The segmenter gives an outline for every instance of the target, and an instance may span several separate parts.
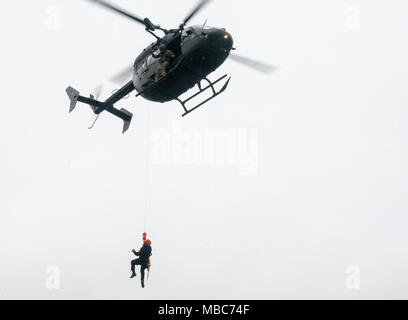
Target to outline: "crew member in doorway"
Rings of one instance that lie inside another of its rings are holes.
[[[140,265],[141,278],[141,282],[142,288],[144,288],[144,284],[145,270],[149,268],[150,262],[150,257],[152,254],[151,241],[147,239],[145,239],[142,248],[137,252],[134,248],[132,251],[138,258],[134,260],[131,261],[131,268],[132,274],[130,278],[132,278],[136,277],[135,266]]]
[[[160,50],[160,54],[156,55],[153,52],[152,56],[157,59],[160,58],[159,66],[158,67],[156,71],[155,78],[155,82],[157,82],[161,79],[165,77],[167,74],[167,69],[176,56],[171,50],[167,49],[167,45],[161,44],[159,48]]]

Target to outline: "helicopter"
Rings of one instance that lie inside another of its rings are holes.
[[[77,102],[88,104],[97,117],[94,124],[101,113],[106,111],[123,120],[123,134],[129,129],[133,114],[125,109],[118,109],[113,106],[118,102],[126,97],[135,90],[137,93],[136,97],[141,97],[150,101],[163,103],[175,100],[179,102],[184,110],[183,117],[196,110],[225,91],[230,83],[231,78],[226,74],[214,81],[208,80],[208,75],[217,70],[230,56],[236,61],[268,74],[273,67],[236,55],[232,55],[230,51],[235,50],[232,35],[223,28],[212,27],[201,25],[186,27],[188,23],[210,0],[200,0],[177,29],[166,29],[153,23],[147,18],[143,19],[120,8],[104,0],[88,0],[133,20],[144,26],[146,31],[157,40],[147,47],[136,59],[130,71],[134,75],[129,75],[129,69],[117,77],[122,78],[127,76],[132,77],[125,85],[115,92],[105,101],[98,101],[92,94],[88,97],[82,96],[78,91],[71,87],[66,88],[66,92],[70,100],[70,113],[76,108]],[[156,73],[160,63],[160,53],[164,48],[173,53],[174,57],[166,69],[166,73],[162,78],[157,79]],[[188,108],[186,104],[208,90],[212,93],[210,97],[195,106]],[[199,90],[184,100],[180,96],[196,86]],[[159,37],[156,32],[162,32],[165,36]],[[216,90],[216,84],[221,85],[221,89]],[[201,85],[204,80],[207,86]]]

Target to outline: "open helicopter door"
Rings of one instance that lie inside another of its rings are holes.
[[[181,46],[181,33],[179,32],[176,37],[167,44],[167,48],[173,52],[176,56],[176,60],[182,53]]]
[[[182,39],[181,33],[178,33],[171,41],[167,43],[167,49],[171,50],[175,55],[176,56],[170,64],[168,68],[168,73],[171,73],[178,65],[181,61],[183,57],[182,54],[181,43],[182,43],[181,39]]]

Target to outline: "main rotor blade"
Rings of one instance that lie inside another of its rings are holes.
[[[277,70],[277,67],[261,62],[248,58],[235,54],[231,53],[229,57],[233,60],[255,70],[266,74],[270,74]]]
[[[131,19],[135,21],[144,25],[145,25],[145,23],[144,19],[141,18],[128,12],[113,5],[105,1],[101,0],[88,0],[88,1],[96,3],[104,7],[114,11]]]
[[[182,26],[185,26],[200,10],[207,4],[212,0],[201,0],[191,12],[185,19],[183,22]]]

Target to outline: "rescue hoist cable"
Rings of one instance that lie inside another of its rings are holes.
[[[151,110],[149,106],[147,110],[146,133],[146,154],[145,177],[145,204],[144,223],[144,227],[143,240],[144,242],[147,238],[147,221],[149,209],[148,201],[149,199],[149,194],[150,162],[149,163],[150,155],[150,137],[151,115]],[[149,257],[147,270],[148,272],[147,277],[147,281],[149,280],[150,270],[151,264],[150,259]]]
[[[144,230],[146,233],[147,227],[147,222],[149,206],[148,207],[149,193],[149,177],[150,179],[149,171],[150,167],[149,163],[150,151],[150,136],[151,114],[151,110],[148,106],[147,116],[146,131],[146,154],[145,175],[145,204],[144,225]]]

